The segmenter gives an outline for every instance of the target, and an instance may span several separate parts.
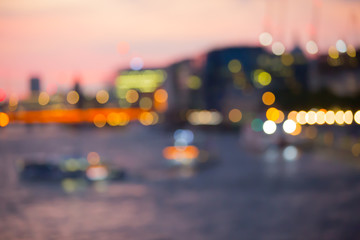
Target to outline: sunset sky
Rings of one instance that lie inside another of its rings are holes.
[[[1,0],[0,8],[0,87],[9,93],[26,94],[29,88],[29,78],[33,75],[40,76],[43,90],[53,91],[56,84],[61,88],[70,88],[73,84],[75,76],[79,76],[88,91],[104,87],[106,83],[112,80],[117,69],[128,67],[132,57],[139,57],[143,59],[146,67],[165,66],[175,61],[201,54],[213,48],[234,45],[258,45],[258,35],[265,30],[271,32],[277,40],[283,41],[289,49],[296,43],[303,47],[310,38],[309,30],[312,22],[313,0],[141,0],[104,0],[100,1],[86,0]],[[330,0],[315,0],[318,7],[317,39],[321,50],[325,51],[340,38],[351,44],[359,46],[360,40],[360,1]],[[117,50],[124,42],[131,47],[126,55]],[[267,7],[265,1],[271,2]]]

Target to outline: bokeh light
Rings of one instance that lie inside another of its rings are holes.
[[[266,115],[267,119],[275,122],[276,121],[277,121],[280,115],[279,110],[273,107],[271,108],[270,108],[266,111]]]
[[[202,84],[202,83],[201,79],[197,76],[193,75],[194,76],[190,76],[187,81],[187,87],[191,89],[196,90],[200,88]]]
[[[230,111],[228,115],[229,120],[234,123],[240,122],[242,118],[242,114],[240,110],[238,109],[234,109],[230,110]]]
[[[67,95],[67,101],[68,103],[73,105],[77,103],[78,102],[80,97],[79,98],[79,94],[75,91],[70,91]]]
[[[237,73],[241,71],[242,66],[239,60],[235,59],[231,60],[228,64],[228,67],[229,71],[233,73]]]
[[[317,120],[317,116],[315,111],[309,111],[308,113],[307,111],[305,118],[307,123],[311,125],[315,124]]]
[[[293,161],[297,159],[298,157],[298,151],[296,147],[294,146],[287,146],[283,151],[283,158],[288,161]]]
[[[120,124],[120,117],[119,113],[112,112],[108,114],[107,117],[107,123],[111,126],[116,126]]]
[[[317,111],[316,114],[316,123],[320,125],[324,124],[325,122],[325,114],[327,114],[323,111]]]
[[[360,155],[360,143],[357,143],[353,145],[351,150],[353,155],[356,157],[359,157]]]
[[[310,40],[312,41],[308,41],[306,44],[306,49],[308,53],[313,55],[318,53],[318,48],[317,44],[314,41]]]
[[[297,113],[296,120],[299,124],[303,125],[306,124],[307,120],[306,122],[306,114],[308,114],[304,111],[301,111]]]
[[[132,70],[136,70],[137,71],[142,69],[144,64],[143,60],[141,60],[143,59],[139,57],[135,57],[133,58],[132,58],[130,62],[130,66]]]
[[[335,122],[340,125],[344,124],[344,112],[340,110],[341,111],[337,111],[335,115]]]
[[[295,60],[293,56],[291,55],[293,54],[285,53],[281,56],[281,61],[283,64],[283,65],[287,66],[291,66],[294,62]]]
[[[262,131],[263,121],[261,119],[257,118],[255,118],[251,123],[251,127],[253,131],[258,132]]]
[[[272,79],[270,74],[264,71],[260,73],[259,72],[257,79],[259,83],[263,86],[266,86],[270,84]]]
[[[128,90],[125,96],[127,102],[132,103],[134,103],[138,101],[139,97],[139,95],[137,91],[133,89],[129,89],[131,90]]]
[[[276,123],[274,121],[268,120],[264,122],[263,126],[263,130],[265,133],[270,135],[271,134],[275,133],[275,132],[277,128]]]
[[[345,124],[349,124],[348,125],[352,124],[353,120],[353,114],[351,110],[349,110],[345,112],[344,115],[344,120]]]
[[[2,89],[0,87],[0,102],[4,101],[5,100],[7,95],[6,96],[6,92]]]
[[[152,99],[148,97],[144,97],[140,99],[139,103],[139,107],[144,110],[148,110],[152,108],[152,103],[153,105]]]
[[[297,111],[291,111],[288,115],[288,119],[290,119],[294,121],[297,121],[296,117],[297,119],[297,113],[298,115]]]
[[[339,39],[336,43],[336,47],[337,51],[341,52],[339,53],[343,53],[347,52],[347,48],[346,44],[343,40]]]
[[[0,112],[0,127],[4,127],[8,125],[10,120],[8,115],[6,113]]]
[[[285,53],[285,46],[280,42],[274,42],[272,46],[272,50],[273,54],[279,56]]]
[[[271,45],[271,44],[273,40],[272,36],[271,34],[267,32],[264,32],[259,35],[259,40],[260,44],[264,46],[268,46]]]
[[[297,126],[296,122],[290,119],[286,120],[283,124],[283,129],[286,133],[291,134],[296,130],[296,126]]]
[[[325,120],[327,124],[331,125],[334,124],[335,120],[335,115],[334,111],[330,111],[326,112],[325,116]]]
[[[96,95],[96,99],[98,103],[103,104],[107,103],[109,99],[109,93],[105,90],[101,90],[97,92]]]
[[[44,106],[48,104],[50,100],[50,98],[49,94],[45,92],[41,92],[38,97],[38,101],[39,105],[40,105]]]
[[[352,45],[348,45],[347,48],[347,53],[349,57],[351,57],[355,58],[356,56],[356,50],[354,46]]]
[[[94,116],[93,122],[96,127],[101,128],[105,126],[107,121],[107,119],[105,115],[101,114],[98,114]]]
[[[149,112],[142,112],[139,117],[139,120],[142,125],[147,126],[152,125],[154,122],[154,118],[153,114],[152,114]]]
[[[167,101],[168,97],[168,92],[167,94],[166,90],[162,89],[159,89],[155,91],[154,96],[155,101],[160,102],[158,103],[163,103]]]
[[[96,165],[100,163],[100,157],[98,153],[96,152],[89,152],[87,156],[87,160],[90,165]]]
[[[360,124],[360,110],[358,110],[354,115],[354,121],[358,124]]]
[[[272,105],[275,101],[275,95],[271,92],[265,92],[262,97],[262,100],[265,105]]]
[[[330,58],[334,59],[338,59],[339,57],[339,53],[337,49],[333,46],[331,46],[328,51],[328,54]]]

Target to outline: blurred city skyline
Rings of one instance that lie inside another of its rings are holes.
[[[73,86],[75,77],[81,79],[81,83],[89,88],[99,89],[114,78],[113,76],[119,68],[128,68],[131,60],[135,57],[142,58],[145,67],[162,67],[184,58],[193,58],[214,48],[230,46],[259,46],[258,37],[261,32],[268,31],[273,35],[275,41],[282,41],[288,50],[297,45],[304,49],[307,41],[316,40],[321,52],[325,52],[340,39],[355,46],[359,45],[359,23],[360,2],[339,0],[317,1],[310,0],[302,1],[287,0],[259,1],[234,0],[197,2],[185,1],[170,2],[159,0],[149,2],[140,0],[134,1],[120,1],[93,2],[79,0],[75,1],[51,1],[37,0],[30,3],[15,1],[1,1],[0,6],[0,33],[2,37],[0,41],[0,85],[5,91],[25,95],[28,91],[30,76],[37,75],[42,79],[44,90],[51,91],[57,83],[60,87],[69,88]]]

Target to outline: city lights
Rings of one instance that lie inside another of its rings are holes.
[[[318,48],[317,44],[313,41],[308,41],[306,44],[306,49],[308,53],[313,55],[318,53]]]
[[[294,132],[295,132],[296,128],[297,128],[296,123],[296,122],[290,119],[289,119],[285,121],[284,121],[283,125],[283,129],[286,133],[291,134]]]
[[[9,117],[6,113],[0,112],[0,127],[4,127],[8,125],[10,120],[9,121]]]
[[[49,103],[50,99],[50,98],[49,94],[45,92],[41,92],[39,95],[38,99],[38,103],[43,106],[47,105]]]
[[[238,109],[234,109],[230,110],[230,111],[228,115],[229,120],[234,123],[240,122],[242,118],[242,114],[240,110]]]
[[[268,120],[264,122],[263,127],[263,131],[267,134],[271,135],[271,134],[275,133],[275,132],[277,128],[276,123],[274,121]]]
[[[107,103],[109,99],[109,94],[108,92],[104,90],[101,90],[97,92],[96,95],[96,99],[98,103],[103,104]]]
[[[142,69],[144,64],[143,60],[139,57],[135,57],[131,59],[130,64],[131,69],[137,71]]]
[[[274,55],[280,56],[285,53],[285,46],[280,42],[274,42],[272,46],[272,51]]]
[[[197,76],[193,75],[188,78],[187,83],[188,88],[195,90],[199,89],[201,87],[202,83],[201,78],[200,78]]]
[[[67,95],[67,102],[70,104],[74,105],[74,104],[78,103],[79,99],[80,98],[78,93],[75,91],[70,91]]]
[[[228,67],[229,71],[233,73],[237,73],[241,71],[242,66],[239,60],[235,59],[231,60],[228,64]]]
[[[336,47],[337,51],[341,52],[339,53],[343,53],[347,52],[347,48],[346,43],[342,40],[341,39],[336,42]]]
[[[259,40],[260,44],[264,46],[268,46],[271,45],[271,44],[273,40],[272,36],[271,34],[267,32],[264,32],[259,35]]]
[[[132,103],[134,103],[138,101],[139,97],[139,95],[137,91],[135,90],[131,89],[129,90],[128,90],[125,97],[127,102]]]
[[[222,122],[223,118],[220,112],[214,111],[200,110],[202,111],[193,111],[188,115],[187,119],[191,125],[218,125]]]

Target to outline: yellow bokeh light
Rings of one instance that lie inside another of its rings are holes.
[[[148,112],[144,112],[140,114],[139,119],[140,123],[144,125],[145,126],[147,126],[153,124],[154,120],[154,117],[152,113]]]
[[[237,73],[241,71],[242,66],[239,60],[235,59],[231,60],[228,64],[228,67],[229,71],[233,73]]]
[[[262,97],[262,100],[265,105],[272,105],[275,101],[275,95],[271,92],[265,92]]]
[[[96,95],[96,99],[98,103],[103,104],[107,103],[109,99],[109,93],[105,90],[101,90],[97,92]]]
[[[353,119],[353,115],[352,111],[349,110],[345,112],[344,115],[344,122],[347,124],[352,124],[354,117]]]
[[[344,115],[344,122],[349,125],[352,124],[353,120],[353,115],[352,111],[349,110],[345,112]]]
[[[322,111],[319,110],[316,114],[316,123],[320,125],[324,124],[325,122],[325,113],[326,112]]]
[[[270,84],[272,79],[270,74],[266,72],[263,72],[259,73],[258,77],[258,81],[262,86],[266,86]]]
[[[128,90],[125,97],[127,102],[132,103],[134,103],[138,101],[139,97],[139,95],[137,91],[135,90],[131,89],[129,90]]]
[[[43,106],[47,105],[49,103],[50,99],[50,98],[49,94],[45,92],[41,92],[39,95],[38,99],[38,103]]]
[[[9,107],[16,107],[18,104],[18,99],[16,95],[11,95],[9,98]]]
[[[67,101],[68,103],[73,105],[77,103],[78,102],[80,97],[79,98],[79,94],[75,91],[70,91],[67,95]]]
[[[266,115],[267,119],[275,122],[279,118],[280,114],[278,109],[271,107],[273,108],[269,108],[266,113]]]
[[[228,116],[230,121],[234,123],[240,122],[242,118],[242,114],[240,110],[238,109],[233,109],[229,112]]]
[[[311,125],[315,124],[317,120],[317,117],[316,112],[312,111],[310,111],[306,114],[305,118],[307,123]]]
[[[306,114],[308,114],[304,111],[301,111],[297,113],[296,120],[299,124],[303,125],[306,124],[307,120],[306,122]]]
[[[296,136],[300,134],[302,130],[302,126],[298,123],[296,123],[296,127],[295,131],[292,132],[291,135]]]
[[[333,46],[331,46],[328,51],[329,57],[331,57],[333,59],[338,59],[339,57],[339,53],[335,47]]]
[[[95,115],[95,116],[93,120],[95,126],[100,128],[105,126],[107,121],[107,118],[102,114],[99,114]]]
[[[281,56],[281,61],[283,64],[283,65],[287,66],[291,66],[294,62],[294,57],[290,54],[286,53]]]
[[[7,126],[8,125],[10,120],[8,115],[6,113],[0,112],[0,126],[3,127]]]
[[[155,91],[154,96],[155,101],[157,101],[159,103],[165,103],[167,101],[168,97],[168,93],[163,89],[159,89]]]
[[[297,121],[296,116],[297,118],[297,111],[291,111],[288,115],[288,119],[290,119],[296,122]]]
[[[352,148],[352,153],[355,157],[359,157],[360,155],[360,143],[357,143],[353,145]]]
[[[111,126],[115,126],[119,125],[120,121],[120,117],[118,113],[112,112],[108,114],[107,117],[107,123]]]
[[[331,125],[334,124],[335,120],[335,115],[334,111],[330,111],[326,112],[325,116],[325,120],[327,124]]]
[[[152,116],[153,116],[153,120],[152,125],[154,125],[158,123],[159,121],[159,115],[155,112],[151,112]]]
[[[344,124],[344,112],[342,111],[337,111],[335,115],[335,122],[340,125]]]
[[[152,108],[152,102],[151,98],[147,97],[142,97],[144,98],[141,98],[139,102],[139,106],[141,109],[148,110]]]
[[[360,124],[360,110],[358,110],[354,115],[354,121],[358,124]]]
[[[347,53],[349,57],[354,57],[352,58],[356,57],[356,50],[354,46],[350,45],[348,45],[347,48]]]
[[[279,116],[275,121],[275,123],[279,124],[280,123],[284,121],[285,117],[284,113],[280,110],[278,110]]]
[[[119,118],[120,118],[119,125],[120,126],[124,126],[128,124],[130,120],[129,115],[123,112],[122,112],[118,114]]]
[[[187,84],[188,88],[195,90],[200,88],[202,84],[202,83],[201,79],[197,76],[190,76],[187,81]]]

